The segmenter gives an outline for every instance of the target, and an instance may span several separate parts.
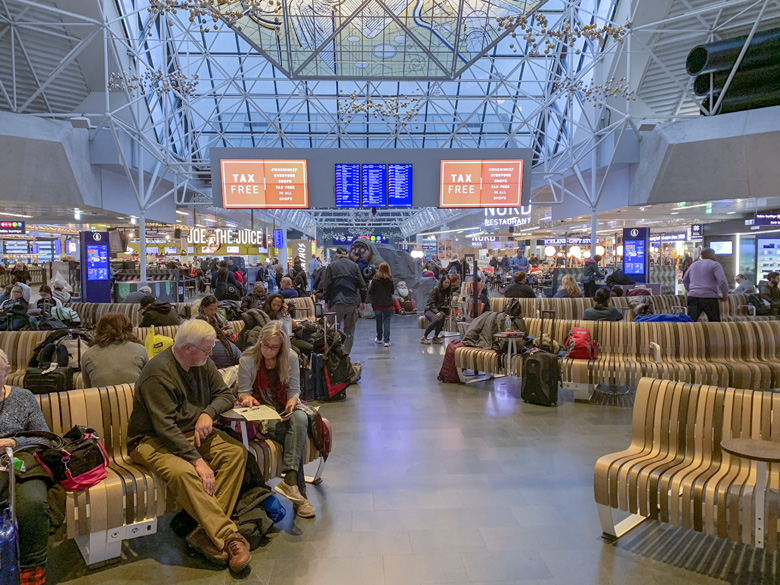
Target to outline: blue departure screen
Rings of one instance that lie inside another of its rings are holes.
[[[409,164],[390,164],[388,167],[388,207],[412,207],[412,187],[413,165]]]
[[[645,271],[645,240],[626,240],[624,247],[624,273],[628,275],[644,275]]]
[[[360,207],[360,183],[361,177],[359,164],[335,164],[335,193],[336,207]]]
[[[387,165],[383,164],[363,164],[361,169],[362,171],[362,203],[363,207],[386,207],[387,180]]]
[[[108,249],[108,245],[89,245],[87,248],[87,281],[105,281],[109,280],[109,270]]]

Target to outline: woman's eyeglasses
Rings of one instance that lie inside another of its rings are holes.
[[[261,342],[261,347],[270,351],[278,351],[281,349],[281,345],[269,345],[264,342]]]

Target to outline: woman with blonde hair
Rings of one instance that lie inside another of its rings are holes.
[[[303,471],[303,455],[307,443],[309,419],[305,412],[296,408],[299,402],[300,388],[299,364],[296,352],[291,349],[289,337],[282,321],[276,320],[267,323],[262,329],[257,343],[243,354],[239,361],[238,386],[239,398],[242,405],[248,407],[264,404],[272,408],[282,416],[280,421],[268,421],[267,436],[283,446],[283,480],[274,489],[293,503],[297,515],[304,518],[314,518],[315,511],[305,494],[305,483]]]
[[[379,267],[368,288],[368,295],[375,315],[376,323],[376,336],[375,343],[380,344],[384,343],[384,347],[390,347],[390,323],[394,308],[393,298],[394,288],[392,276],[389,265],[385,262],[382,262]]]
[[[573,276],[567,273],[562,279],[561,286],[554,296],[554,298],[578,298],[582,296],[579,285]]]

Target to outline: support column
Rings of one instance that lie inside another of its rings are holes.
[[[140,283],[142,286],[147,285],[147,263],[146,246],[145,223],[145,210],[141,207],[139,214],[139,220],[138,224],[139,234],[139,243],[140,251],[139,255],[140,275]]]
[[[590,246],[591,258],[596,255],[597,235],[598,224],[597,213],[596,207],[594,206],[591,211],[591,244]]]

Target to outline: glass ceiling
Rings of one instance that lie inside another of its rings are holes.
[[[330,78],[349,79],[419,79],[454,78],[492,47],[508,31],[498,29],[497,18],[530,13],[545,1],[504,0],[339,0],[261,0],[253,4],[254,10],[230,25],[287,76],[294,79]],[[239,1],[234,4],[238,7],[248,3]]]
[[[563,27],[574,18],[579,26],[593,24],[600,27],[613,21],[617,0],[550,0],[546,2],[522,2],[503,0],[374,1],[348,0],[275,0],[267,19],[256,17],[237,34],[226,26],[205,33],[185,10],[157,19],[149,30],[149,0],[117,0],[131,45],[144,57],[139,65],[156,69],[163,55],[168,55],[170,71],[178,67],[191,79],[199,76],[193,96],[178,96],[165,105],[148,100],[157,136],[181,158],[207,169],[210,147],[405,148],[533,148],[536,163],[560,152],[576,128],[571,121],[580,119],[580,104],[558,90],[555,78],[578,73],[587,84],[602,46],[580,37],[570,46],[559,43],[551,53],[532,57],[519,29],[517,37],[499,38],[494,18],[539,5],[551,27]],[[366,72],[360,79],[344,80],[357,70]],[[394,77],[395,81],[367,79],[371,75]],[[303,77],[320,79],[289,79],[286,70]],[[454,80],[442,80],[454,71],[458,74]],[[270,39],[276,39],[276,51],[271,51]],[[326,19],[331,32],[323,32]]]

